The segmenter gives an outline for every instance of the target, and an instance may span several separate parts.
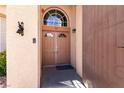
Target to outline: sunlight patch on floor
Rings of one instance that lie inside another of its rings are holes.
[[[65,85],[66,85],[70,87],[73,87],[73,83],[69,80],[67,81],[58,82]]]
[[[58,82],[60,83],[70,87],[83,88],[85,88],[83,84],[79,81],[78,80],[74,80],[70,81],[72,80],[68,80],[66,81]]]
[[[80,81],[76,80],[72,80],[72,81],[76,88],[86,88],[84,86]]]

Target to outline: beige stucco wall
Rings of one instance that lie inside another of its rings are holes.
[[[82,6],[76,6],[76,30],[77,28],[76,35],[76,70],[78,74],[82,77],[82,64],[83,66],[82,61]]]
[[[6,18],[2,17],[0,17],[0,52],[5,50],[6,48]],[[6,6],[0,6],[0,13],[6,15]]]
[[[75,18],[76,14],[76,6],[72,5],[42,5],[41,8],[45,10],[52,7],[57,7],[65,11],[67,14],[69,18],[71,31],[70,32],[71,38],[70,42],[71,46],[71,50],[70,48],[71,52],[70,50],[71,54],[71,63],[75,68],[76,66],[76,34],[74,33],[72,33],[72,29],[76,27],[76,16]]]
[[[0,5],[0,13],[5,14],[6,14],[6,5]]]
[[[72,29],[76,28],[76,6],[72,6],[71,11],[71,16],[70,14],[71,18],[71,62],[72,66],[76,68],[76,33],[74,33],[73,34]]]
[[[0,17],[0,52],[6,50],[6,18],[4,18]]]
[[[40,80],[39,76],[40,66],[38,52],[39,54],[38,49],[39,51],[38,44],[39,46],[38,39],[39,38],[38,35],[39,28],[38,21],[38,6],[33,5],[31,6],[14,6],[8,5],[7,8],[7,87],[19,87],[17,88],[24,87],[39,87]],[[18,28],[18,24],[16,23],[19,21],[23,21],[24,23],[24,36],[21,36],[18,34],[16,32]],[[32,42],[32,38],[36,38],[36,44],[33,44]]]

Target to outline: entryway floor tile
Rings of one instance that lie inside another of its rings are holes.
[[[48,68],[44,68],[43,71],[42,86],[41,84],[42,88],[85,88],[80,77],[78,75],[74,69],[60,70],[58,70],[54,67],[50,67]]]

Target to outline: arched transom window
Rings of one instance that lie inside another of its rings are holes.
[[[54,26],[63,27],[61,26],[67,27],[68,21],[67,23],[67,18],[63,12],[59,10],[55,9],[52,9],[50,10],[44,15],[43,24],[49,26]]]

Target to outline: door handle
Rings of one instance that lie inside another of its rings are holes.
[[[124,48],[124,46],[118,46],[118,48]]]

